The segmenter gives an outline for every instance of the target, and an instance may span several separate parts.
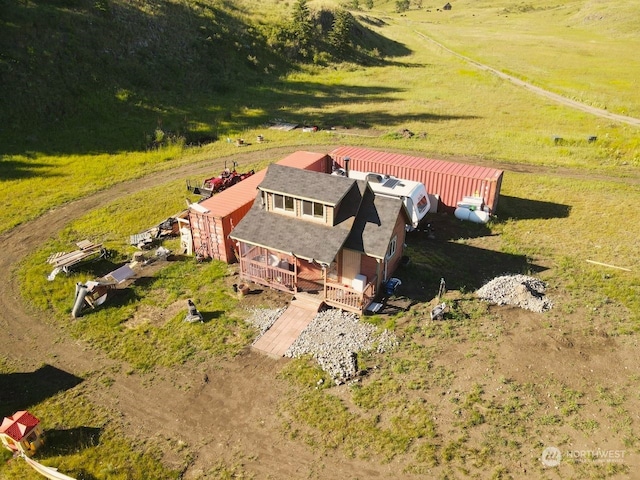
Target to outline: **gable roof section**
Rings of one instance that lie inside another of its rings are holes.
[[[267,174],[259,186],[260,190],[278,194],[288,195],[306,200],[315,201],[332,206],[337,205],[350,190],[356,182],[356,180],[344,177],[333,176],[320,172],[299,169],[276,164],[268,166]]]
[[[16,441],[21,441],[24,436],[31,432],[32,429],[37,426],[40,422],[38,419],[27,411],[17,411],[14,415],[4,418],[0,427],[0,433],[4,433]]]
[[[257,196],[251,209],[229,236],[233,239],[294,255],[298,257],[326,264],[332,263],[341,248],[345,247],[376,258],[384,258],[399,215],[403,215],[406,224],[410,219],[405,207],[400,199],[376,195],[365,181],[353,181],[336,210],[335,227],[300,219],[295,217],[267,211],[263,208],[261,196]],[[332,181],[341,181],[342,177],[320,174]]]
[[[336,206],[333,226],[306,220],[279,213],[266,211],[263,207],[261,195],[256,196],[253,206],[230,234],[231,238],[278,251],[293,254],[298,257],[326,264],[331,263],[348,238],[361,204],[364,191],[371,191],[366,182],[359,181],[317,172],[312,172],[275,165],[271,165],[259,189],[314,200]],[[301,172],[309,173],[313,175],[296,175]],[[305,181],[312,184],[305,187]]]
[[[327,265],[332,262],[349,235],[351,222],[346,221],[335,227],[300,219],[295,217],[267,211],[263,209],[261,199],[257,198],[252,207],[230,235],[231,238],[278,251],[285,252],[310,261],[314,260]]]
[[[401,199],[375,195],[369,187],[364,196],[361,207],[355,220],[349,236],[343,247],[364,253],[369,256],[381,259],[385,257],[399,214],[404,216],[405,223],[411,220]]]

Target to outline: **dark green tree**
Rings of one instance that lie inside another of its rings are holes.
[[[409,10],[410,6],[410,0],[397,0],[395,6],[396,4],[396,12],[401,13],[406,11]]]
[[[332,28],[328,36],[329,42],[334,49],[339,52],[344,51],[350,43],[350,34],[353,23],[353,18],[347,10],[339,9],[335,14]]]
[[[313,43],[314,23],[309,9],[307,0],[296,0],[293,8],[290,31],[292,36],[293,46],[301,57],[305,58],[311,55],[310,47]]]

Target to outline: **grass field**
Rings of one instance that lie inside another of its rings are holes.
[[[290,361],[277,376],[289,383],[278,404],[279,437],[296,440],[320,456],[333,455],[366,461],[373,469],[391,465],[406,478],[424,474],[432,478],[627,478],[637,466],[640,447],[637,345],[640,320],[639,194],[640,138],[638,128],[600,119],[542,98],[461,61],[419,35],[426,35],[459,53],[550,90],[613,112],[640,117],[640,62],[628,53],[637,50],[640,19],[633,2],[546,1],[533,4],[460,0],[449,13],[425,2],[398,15],[393,2],[376,2],[373,9],[352,12],[359,21],[386,40],[385,63],[372,67],[347,62],[323,68],[309,65],[215,96],[194,91],[180,103],[180,91],[168,91],[163,104],[133,88],[96,100],[112,123],[102,130],[92,123],[90,108],[51,130],[4,143],[0,168],[3,191],[0,234],[80,197],[156,172],[236,155],[239,149],[225,140],[264,134],[267,142],[244,147],[242,153],[279,147],[320,150],[335,144],[350,144],[503,167],[506,171],[497,217],[485,229],[434,216],[440,238],[436,244],[409,243],[410,266],[402,273],[425,288],[419,302],[406,313],[368,320],[396,332],[401,345],[388,355],[365,354],[358,361],[368,374],[349,386],[316,388],[322,374],[311,361]],[[76,323],[68,322],[75,283],[104,272],[133,253],[125,239],[184,208],[184,177],[142,192],[118,198],[74,221],[16,267],[27,307],[45,316],[66,334],[122,363],[127,372],[153,377],[158,368],[189,368],[215,359],[230,360],[249,344],[255,333],[243,321],[244,310],[230,289],[234,268],[217,262],[197,265],[186,258],[171,263],[146,282],[131,287],[113,303]],[[82,389],[65,391],[28,406],[37,415],[58,419],[53,427],[63,448],[44,451],[45,460],[80,478],[178,478],[179,472],[163,468],[159,449],[127,438],[110,411],[84,401]],[[473,291],[502,267],[536,275],[546,281],[557,305],[540,316],[492,308],[474,298]],[[103,242],[116,256],[48,283],[46,257],[85,237]],[[539,460],[542,449],[552,444],[566,451],[625,450],[626,462],[564,461],[558,470],[544,469]],[[158,117],[166,125],[188,122],[190,137],[214,135],[216,139],[206,146],[187,146],[180,138],[152,149],[135,146],[137,139],[157,134]],[[455,305],[450,322],[425,322],[442,275],[448,278],[448,301]],[[181,300],[189,297],[217,320],[196,327],[182,323]],[[253,478],[251,471],[227,458],[210,467],[208,478]],[[276,132],[263,125],[272,118],[322,127],[318,133]],[[22,463],[10,462],[0,468],[1,478],[32,478]],[[20,371],[16,360],[0,355],[1,374]],[[345,135],[324,130],[339,125],[366,136]],[[108,388],[112,372],[88,372]],[[64,449],[65,444],[80,445],[68,432],[76,427],[82,448]],[[395,135],[404,127],[417,134],[410,139]],[[150,322],[150,312],[165,312],[161,322]],[[624,268],[628,271],[587,263],[587,259]],[[184,445],[185,464],[194,451]],[[136,114],[118,116],[124,106]],[[248,5],[242,4],[247,19],[253,15]],[[109,148],[109,140],[118,137],[117,148]]]

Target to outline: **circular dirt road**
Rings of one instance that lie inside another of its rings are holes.
[[[231,465],[241,462],[247,470],[260,478],[387,478],[398,475],[393,465],[379,465],[334,454],[329,461],[323,454],[285,437],[281,431],[281,420],[276,411],[286,388],[276,376],[286,360],[275,360],[247,350],[233,360],[191,367],[157,368],[150,374],[128,374],[131,370],[125,363],[109,358],[104,353],[70,337],[41,312],[29,311],[22,302],[14,270],[29,252],[37,249],[74,219],[117,198],[183,177],[206,174],[223,168],[225,161],[235,160],[245,163],[279,159],[296,150],[331,151],[334,147],[326,145],[280,148],[250,152],[155,173],[143,178],[119,184],[108,189],[59,207],[0,236],[0,327],[3,333],[0,354],[23,372],[32,372],[45,363],[84,380],[75,389],[93,404],[106,409],[128,437],[135,441],[149,441],[163,449],[165,464],[184,471],[183,479],[199,478],[221,459]],[[513,170],[543,172],[563,175],[557,170],[512,165]],[[581,173],[566,171],[567,176]],[[110,382],[103,382],[105,374]]]
[[[283,147],[266,150],[249,152],[152,174],[144,178],[123,183],[57,208],[0,236],[0,327],[3,337],[0,347],[0,354],[23,373],[32,372],[45,364],[81,378],[82,382],[75,388],[93,404],[106,409],[132,441],[148,441],[162,449],[166,466],[184,471],[182,478],[199,478],[221,460],[232,466],[240,461],[247,470],[261,478],[312,478],[310,471],[324,478],[354,477],[387,478],[391,467],[379,466],[373,471],[368,463],[339,456],[326,464],[321,452],[314,452],[301,443],[284,438],[277,409],[284,386],[276,377],[285,360],[275,360],[247,350],[233,360],[193,367],[157,368],[150,374],[128,374],[132,370],[122,362],[108,358],[104,353],[70,337],[41,312],[30,311],[22,302],[15,276],[15,268],[27,254],[37,249],[71,221],[117,198],[179,178],[205,174],[222,169],[227,159],[246,163],[281,158],[301,147]],[[323,146],[320,151],[329,151],[334,147]],[[105,374],[109,378],[108,387],[104,381]]]

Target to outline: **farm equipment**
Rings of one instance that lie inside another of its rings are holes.
[[[200,195],[202,200],[209,198],[216,193],[220,192],[233,185],[247,178],[255,173],[253,169],[245,173],[237,173],[237,162],[233,161],[233,170],[228,169],[225,163],[225,168],[221,174],[215,177],[208,178],[203,181],[201,186],[196,186],[192,184],[190,180],[187,180],[187,189],[195,195]]]

